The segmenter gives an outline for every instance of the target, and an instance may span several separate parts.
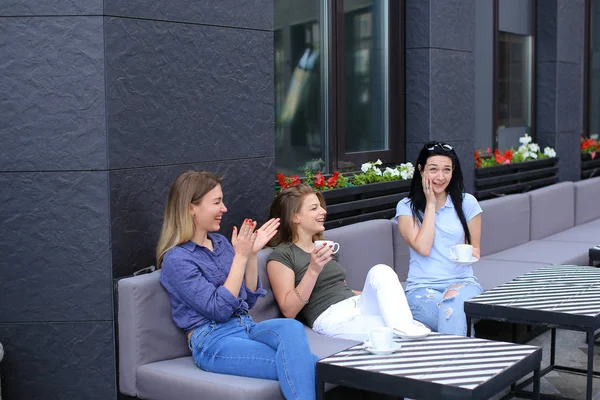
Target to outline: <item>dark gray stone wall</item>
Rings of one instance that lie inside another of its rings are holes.
[[[467,191],[473,191],[474,169],[473,153],[474,145],[474,54],[475,0],[406,0],[406,155],[408,161],[414,162],[424,143],[430,140],[448,141],[453,145],[460,159]]]
[[[550,146],[556,149],[559,159],[559,177],[561,181],[580,180],[580,139],[583,129],[583,64],[584,48],[585,0],[537,0],[537,85],[536,102],[537,110],[537,141],[541,147]]]
[[[0,3],[0,131],[3,145],[0,149],[0,219],[3,228],[0,237],[0,339],[6,351],[1,367],[3,397],[14,399],[117,399],[113,280],[154,263],[154,252],[169,186],[176,175],[188,169],[207,169],[225,176],[223,186],[228,213],[222,229],[225,235],[246,216],[264,221],[273,193],[273,7],[272,0],[198,2],[194,1],[8,0]]]

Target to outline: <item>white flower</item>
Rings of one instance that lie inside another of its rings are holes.
[[[519,142],[525,145],[531,142],[532,139],[526,132],[524,136],[519,138]]]
[[[522,154],[528,153],[528,148],[526,144],[524,144],[520,146],[519,147],[517,151],[520,153],[524,153]]]
[[[532,144],[529,144],[529,151],[531,152],[535,152],[535,153],[539,152],[540,149],[538,144],[534,143],[530,143]]]
[[[598,134],[592,134],[591,136],[590,134],[590,138],[594,140],[598,140],[599,136]]]
[[[392,177],[399,176],[400,174],[400,172],[396,169],[395,168],[393,169],[389,167],[387,167],[383,173],[383,175],[388,175]]]
[[[377,161],[372,164],[374,165],[382,165],[382,162],[379,158]]]
[[[413,175],[414,174],[409,171],[405,170],[402,170],[400,173],[402,179],[406,180],[411,179]]]
[[[548,157],[552,158],[556,157],[556,154],[555,150],[549,147],[545,147],[544,150],[544,155],[548,156]]]
[[[374,170],[377,176],[382,176],[382,171],[380,169],[373,167]]]
[[[538,155],[537,157],[537,153],[531,152],[527,155],[530,155],[528,156],[534,159],[537,159]]]
[[[370,170],[372,166],[371,163],[368,162],[361,165],[361,171],[365,173],[369,170]]]

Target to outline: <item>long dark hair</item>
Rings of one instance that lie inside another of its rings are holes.
[[[418,156],[416,163],[416,170],[423,174],[427,160],[431,157],[436,155],[450,157],[453,168],[452,177],[446,189],[453,203],[455,210],[463,228],[465,235],[466,242],[471,244],[471,237],[467,222],[462,208],[463,202],[464,183],[462,171],[459,160],[452,146],[444,142],[433,141],[425,144]],[[413,217],[422,224],[423,216],[426,204],[426,199],[423,188],[422,181],[419,175],[412,178],[409,196]]]
[[[296,227],[292,220],[295,214],[299,212],[305,197],[311,194],[316,194],[322,208],[326,209],[325,201],[321,193],[310,186],[306,184],[300,184],[295,186],[289,187],[283,190],[276,196],[271,205],[269,218],[280,218],[280,226],[275,236],[268,242],[267,247],[275,247],[281,244],[288,243],[294,243],[298,238]],[[322,233],[313,236],[313,241],[318,240],[323,238]]]

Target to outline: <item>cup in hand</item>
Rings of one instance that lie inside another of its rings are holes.
[[[386,327],[379,327],[373,329],[369,334],[370,343],[371,347],[375,350],[386,350],[392,348],[393,338],[393,332],[392,328]]]
[[[325,240],[318,240],[314,242],[314,246],[319,249],[323,247],[323,244],[326,244],[327,246],[331,246],[332,251],[332,255],[338,252],[340,247],[339,243],[333,241]]]
[[[451,258],[463,262],[467,262],[472,259],[473,251],[473,246],[468,244],[459,244],[450,247]]]

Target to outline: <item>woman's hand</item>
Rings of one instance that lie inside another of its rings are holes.
[[[311,254],[308,270],[319,275],[322,271],[324,267],[333,257],[332,248],[324,243],[322,246],[313,250]]]
[[[422,184],[424,193],[428,204],[436,205],[436,199],[434,191],[433,191],[431,179],[430,179],[428,174],[424,171],[422,174]]]
[[[250,256],[257,237],[257,232],[253,232],[256,225],[256,222],[246,218],[238,233],[238,229],[234,226],[231,241],[234,248],[235,254],[243,256],[248,257]]]
[[[253,246],[252,252],[255,254],[259,252],[269,241],[277,232],[280,222],[280,218],[272,218],[266,222],[263,226],[256,231],[257,236]]]

